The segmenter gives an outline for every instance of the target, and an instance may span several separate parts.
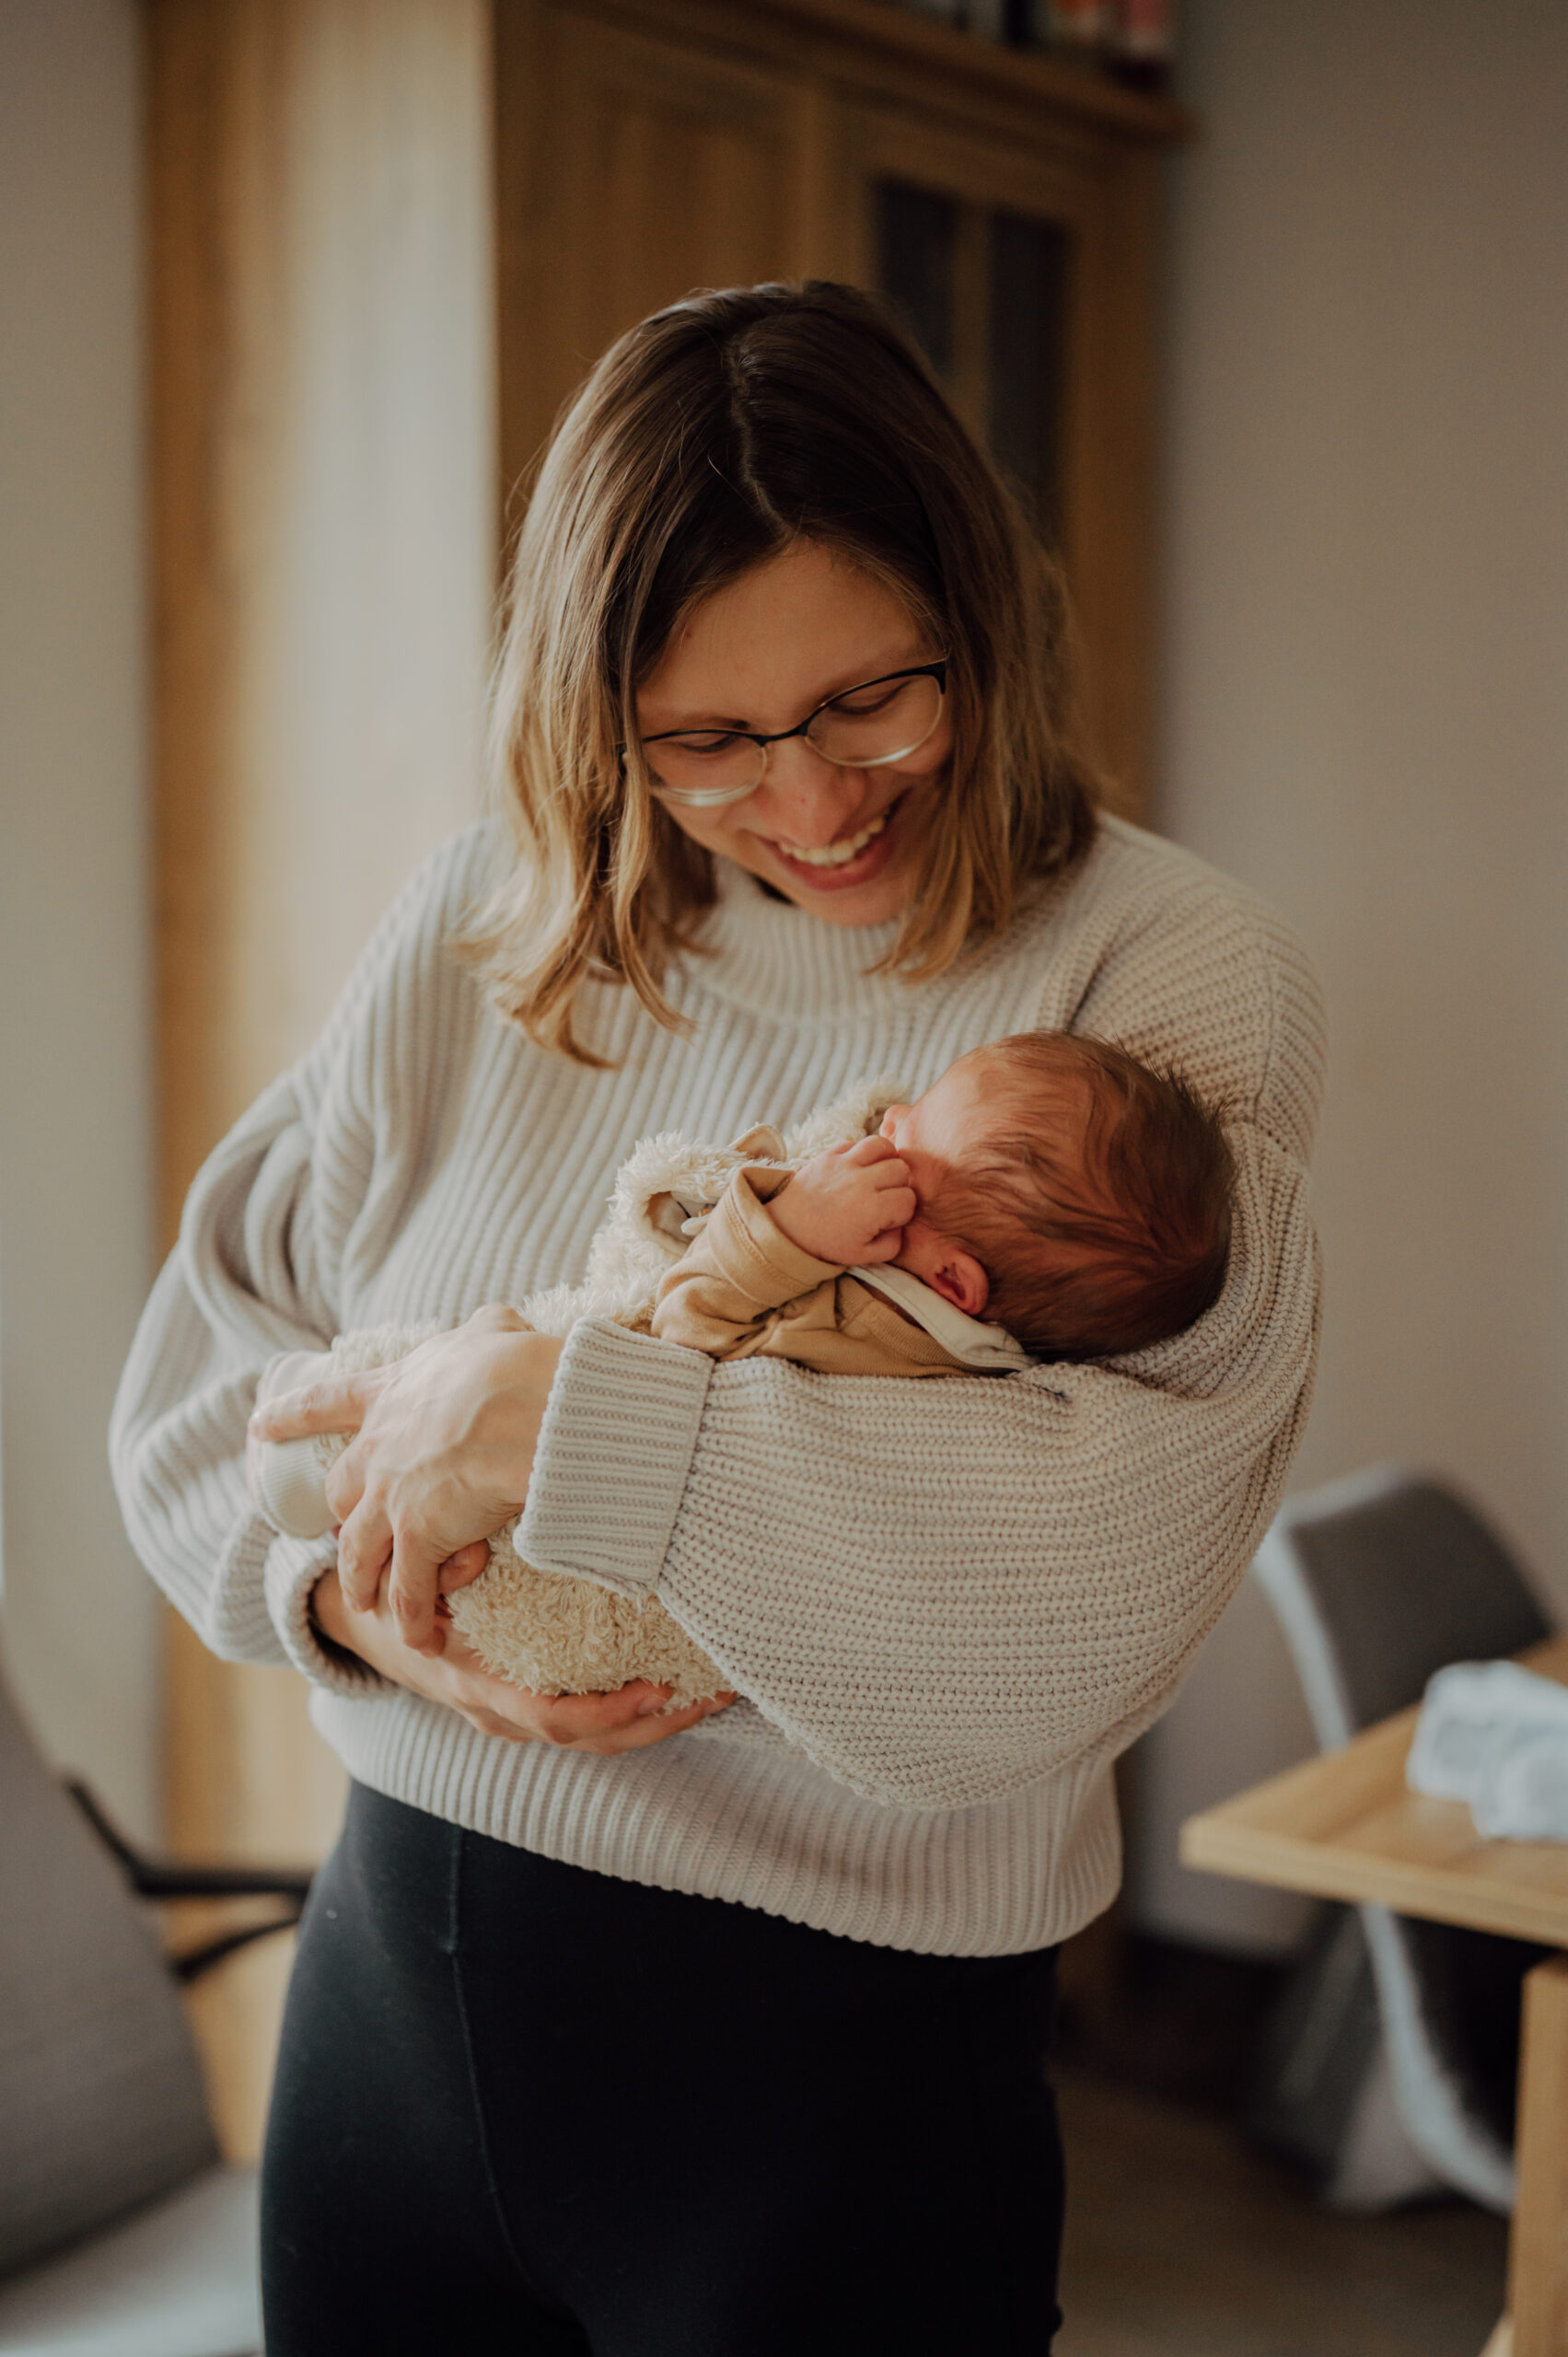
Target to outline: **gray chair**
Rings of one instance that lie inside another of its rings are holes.
[[[9,1695],[0,1680],[0,2357],[251,2357],[261,2348],[254,2170],[225,2166],[216,2149],[177,1987],[243,1941],[296,1921],[309,1880],[306,1874],[169,1865],[140,1858],[80,1790],[61,1788],[41,1760]],[[281,1901],[275,1920],[207,1943],[169,1967],[141,1900],[267,1892]]]
[[[1500,2212],[1512,2208],[1515,2183],[1512,2147],[1520,1980],[1540,1949],[1366,1906],[1328,1911],[1277,2022],[1266,2085],[1253,2120],[1267,2141],[1317,2154],[1331,2196],[1349,2206],[1374,2207],[1442,2184]],[[1288,1502],[1270,1531],[1254,1566],[1289,1643],[1319,1745],[1333,1749],[1370,1724],[1419,1701],[1430,1675],[1451,1661],[1504,1656],[1549,1634],[1549,1626],[1507,1551],[1469,1505],[1436,1481],[1381,1468]]]

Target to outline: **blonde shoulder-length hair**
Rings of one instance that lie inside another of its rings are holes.
[[[577,994],[590,977],[628,983],[658,1023],[679,1027],[662,986],[672,958],[699,949],[700,917],[716,897],[713,861],[653,798],[636,737],[634,696],[684,617],[702,600],[801,538],[825,545],[893,588],[947,661],[955,749],[907,916],[879,968],[926,980],[1008,923],[1021,885],[1066,871],[1093,840],[1095,792],[1068,726],[1067,610],[1057,570],[916,354],[871,297],[846,285],[809,282],[702,293],[648,318],[610,347],[563,417],[542,465],[516,549],[493,707],[493,786],[517,856],[465,932],[463,949],[482,970],[495,1004],[539,1041],[587,1064],[603,1062],[573,1028]]]

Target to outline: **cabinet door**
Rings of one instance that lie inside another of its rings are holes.
[[[974,205],[943,189],[885,175],[872,181],[874,284],[889,300],[1018,494],[1029,518],[1049,546],[1060,547],[1063,536],[1064,401],[1072,334],[1070,309],[1075,242],[1071,228],[1058,217],[1012,209]]]
[[[873,12],[889,70],[870,56],[865,11],[835,11],[763,6],[712,6],[703,0],[500,0],[496,12],[502,466],[509,513],[563,402],[616,333],[694,287],[813,274],[881,287],[902,309],[966,420],[1015,482],[1038,528],[1063,553],[1080,620],[1086,733],[1125,809],[1140,807],[1148,772],[1152,646],[1149,582],[1153,521],[1152,327],[1157,147],[1085,119],[1073,106],[1004,106],[945,72],[896,11]]]
[[[866,243],[865,274],[902,314],[959,410],[1012,482],[1039,533],[1063,557],[1080,622],[1086,728],[1125,809],[1139,807],[1146,785],[1152,637],[1148,579],[1153,517],[1152,191],[1140,156],[1044,139],[1033,153],[940,134],[903,114],[866,110],[857,140]]]
[[[500,308],[503,466],[509,492],[531,463],[560,406],[613,338],[645,316],[697,287],[754,283],[798,270],[806,105],[784,76],[556,6],[498,12]]]

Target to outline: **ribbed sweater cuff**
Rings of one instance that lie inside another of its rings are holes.
[[[343,1698],[364,1700],[393,1691],[389,1682],[352,1655],[322,1640],[310,1616],[309,1603],[316,1584],[336,1560],[335,1538],[307,1540],[280,1535],[273,1538],[266,1558],[264,1582],[270,1617],[291,1663],[316,1687]]]
[[[542,1425],[527,1504],[517,1526],[516,1545],[526,1561],[547,1572],[589,1578],[610,1589],[639,1597],[656,1588],[685,1489],[714,1363],[704,1355],[633,1334],[610,1320],[586,1320],[574,1327],[563,1351]]]

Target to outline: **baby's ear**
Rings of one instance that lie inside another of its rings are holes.
[[[973,1256],[958,1248],[945,1247],[938,1265],[926,1278],[926,1282],[944,1298],[970,1317],[982,1316],[989,1297],[989,1280],[985,1270]]]

